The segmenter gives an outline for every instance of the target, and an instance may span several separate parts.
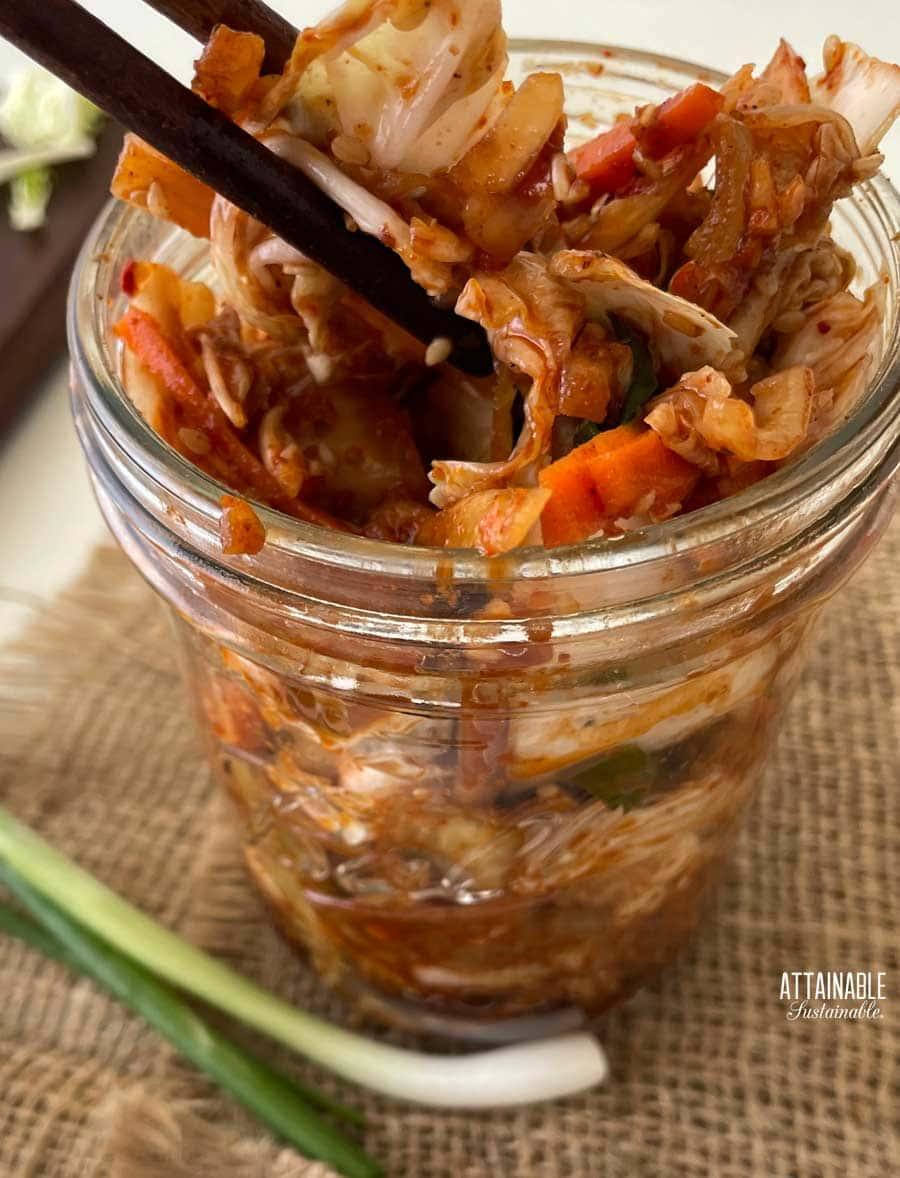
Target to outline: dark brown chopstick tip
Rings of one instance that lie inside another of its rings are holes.
[[[493,365],[484,331],[448,310],[436,306],[415,282],[401,258],[374,237],[347,231],[343,210],[305,175],[171,77],[156,64],[72,0],[41,0],[40,4],[0,5],[0,33],[196,178],[273,231],[278,236],[332,274],[426,345],[443,336],[453,344],[448,361],[471,375],[488,375]]]

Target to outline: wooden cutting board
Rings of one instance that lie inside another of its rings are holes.
[[[100,134],[94,157],[54,168],[54,186],[45,226],[33,232],[17,232],[10,227],[6,210],[9,190],[0,188],[0,441],[39,387],[41,378],[65,350],[65,306],[69,279],[77,254],[92,224],[109,195],[109,184],[122,141],[122,128],[108,123]]]

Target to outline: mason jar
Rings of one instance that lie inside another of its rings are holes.
[[[283,932],[307,953],[323,978],[377,1018],[464,1038],[501,1041],[583,1024],[633,992],[685,947],[730,853],[737,825],[753,797],[824,603],[855,570],[884,529],[897,499],[900,360],[898,337],[898,196],[878,177],[835,210],[834,234],[858,259],[860,287],[885,273],[889,280],[883,356],[862,402],[832,437],[742,494],[617,540],[484,559],[470,552],[404,547],[312,527],[258,505],[268,542],[256,555],[223,555],[219,536],[221,486],[173,451],[144,423],[123,392],[111,326],[124,309],[119,275],[131,257],[163,261],[189,277],[212,281],[206,244],[120,204],[107,208],[86,245],[73,280],[69,318],[75,420],[102,512],[123,550],[169,606],[184,655],[185,678],[214,771],[235,800],[247,867]],[[659,100],[697,79],[720,81],[711,71],[634,52],[588,45],[517,42],[512,51],[513,77],[541,68],[564,74],[571,128],[584,139],[623,109]]]

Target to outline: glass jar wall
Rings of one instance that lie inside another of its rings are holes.
[[[220,486],[184,461],[144,425],[121,390],[109,328],[122,308],[117,281],[127,259],[152,256],[195,278],[206,276],[205,245],[127,209],[111,208],[98,225],[74,279],[70,324],[76,421],[102,509],[118,541],[174,611],[191,695],[215,770],[237,803],[249,871],[285,933],[307,951],[323,977],[381,1018],[471,1038],[505,1039],[584,1022],[632,992],[686,945],[728,854],[740,815],[751,799],[824,602],[853,571],[882,530],[894,506],[898,440],[897,258],[890,241],[900,226],[896,193],[876,179],[836,216],[835,234],[859,258],[861,287],[885,270],[891,278],[884,359],[865,401],[838,433],[797,462],[739,496],[618,541],[483,560],[470,554],[404,548],[319,530],[259,508],[269,539],[257,556],[223,556],[218,539]],[[597,47],[520,44],[513,53],[515,72],[559,68],[565,76],[573,130],[584,134],[635,103],[654,101],[708,73],[671,61]]]

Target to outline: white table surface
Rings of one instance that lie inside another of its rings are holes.
[[[818,0],[817,5],[758,0],[749,7],[744,0],[698,0],[680,4],[665,0],[619,0],[614,4],[591,0],[505,0],[505,22],[510,35],[596,40],[651,50],[730,70],[747,61],[764,62],[782,34],[812,63],[818,64],[824,38],[834,32],[889,60],[900,60],[900,28],[894,0]],[[78,571],[96,542],[104,537],[104,526],[91,495],[69,415],[63,357],[30,412],[0,452],[0,639],[14,634],[32,610],[50,599]],[[188,78],[197,45],[138,0],[81,0],[84,5],[179,77]],[[268,0],[298,25],[311,24],[334,6],[326,0]],[[900,182],[900,130],[895,128],[885,145],[887,173]],[[0,77],[7,76],[20,60],[16,52],[0,40]]]

